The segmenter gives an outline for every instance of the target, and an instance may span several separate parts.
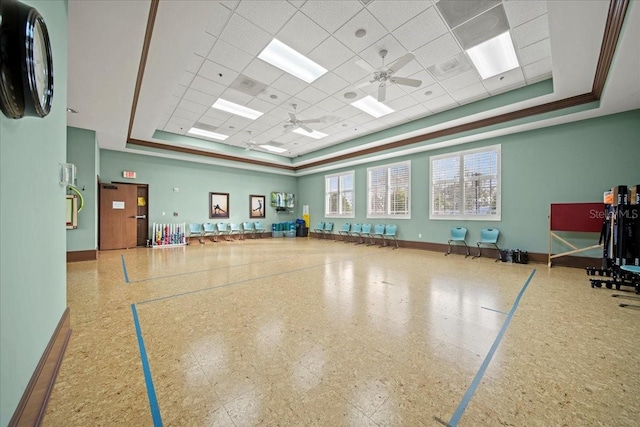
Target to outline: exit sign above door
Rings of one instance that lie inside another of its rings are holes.
[[[123,171],[123,177],[126,178],[136,178],[136,172],[132,171]]]

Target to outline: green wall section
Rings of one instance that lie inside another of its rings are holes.
[[[235,222],[240,223],[249,220],[249,195],[265,195],[267,200],[266,217],[261,220],[265,228],[274,222],[293,221],[301,214],[301,207],[297,206],[292,214],[276,214],[275,209],[269,206],[269,196],[272,191],[289,192],[298,195],[296,178],[292,177],[202,164],[107,150],[101,150],[100,160],[101,164],[100,178],[102,182],[124,182],[149,184],[149,224],[180,222],[190,223],[219,222]],[[209,192],[229,193],[229,219],[209,219]],[[135,171],[138,177],[132,180],[123,178],[121,173],[126,170]],[[172,216],[174,212],[178,213],[177,217]]]
[[[78,215],[78,228],[67,230],[67,251],[95,250],[97,246],[97,176],[99,172],[99,150],[96,138],[96,133],[93,131],[69,127],[67,131],[67,162],[76,165],[77,171],[77,187],[82,193],[84,200],[84,207]]]
[[[506,248],[518,248],[534,252],[546,253],[548,249],[548,211],[551,203],[585,202],[600,202],[604,191],[614,186],[640,184],[640,170],[637,163],[640,158],[640,145],[637,141],[640,133],[640,109],[628,112],[500,137],[454,147],[426,152],[298,178],[299,202],[310,205],[311,225],[324,220],[324,175],[344,170],[355,170],[356,200],[356,219],[331,219],[339,229],[344,222],[394,223],[398,225],[398,238],[402,240],[447,243],[450,227],[463,225],[469,229],[468,242],[477,242],[482,227],[496,227],[501,230],[500,245]],[[465,221],[429,220],[429,156],[484,146],[501,143],[502,187],[502,221]],[[411,196],[411,220],[366,220],[366,167],[396,162],[409,159],[412,167]],[[580,247],[597,243],[598,235],[578,237],[575,241]],[[554,244],[554,251],[558,252],[568,250]],[[591,251],[587,256],[600,256],[599,251]]]
[[[59,185],[59,163],[66,163],[67,31],[67,1],[23,1],[37,8],[46,21],[51,41],[54,60],[54,95],[52,111],[46,118],[27,117],[17,120],[11,120],[0,114],[0,304],[0,425],[7,425],[66,307],[66,279],[65,188]]]

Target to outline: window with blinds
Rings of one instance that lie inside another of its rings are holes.
[[[431,164],[430,183],[431,190],[430,199],[430,219],[464,219],[501,220],[500,203],[500,146],[496,145],[479,149],[462,151],[438,156],[433,156],[429,159]]]
[[[338,174],[329,175],[325,176],[325,217],[337,217],[354,218],[354,208],[355,195],[354,190],[354,171],[349,171]]]
[[[410,219],[410,172],[411,166],[410,162],[403,162],[390,165],[370,168],[367,169],[367,176],[368,180],[367,185],[368,190],[367,203],[367,218],[395,218]]]

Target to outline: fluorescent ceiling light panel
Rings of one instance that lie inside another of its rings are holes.
[[[277,153],[282,153],[287,151],[287,149],[284,149],[282,148],[269,145],[260,145],[260,147],[269,151]]]
[[[250,108],[219,98],[211,107],[214,108],[253,120],[254,120],[263,115],[263,113],[259,111]]]
[[[380,102],[379,102],[371,96],[367,96],[350,104],[353,106],[376,118],[384,116],[394,112],[395,110]]]
[[[519,67],[519,63],[515,51],[509,31],[507,31],[498,36],[471,48],[466,51],[482,78],[486,79],[515,68]]]
[[[209,131],[208,131],[193,127],[186,133],[190,134],[214,139],[223,140],[227,139],[228,137],[229,136],[225,135]]]
[[[328,136],[328,135],[318,131],[314,130],[310,133],[300,128],[296,128],[293,132],[301,135],[310,137],[316,139],[320,139],[325,137]]]
[[[326,73],[328,70],[301,54],[285,44],[274,38],[258,56],[258,58],[310,84],[319,77]]]

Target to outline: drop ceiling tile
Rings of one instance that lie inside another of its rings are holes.
[[[417,60],[421,63],[424,68],[428,68],[430,66],[441,62],[456,55],[462,51],[457,42],[451,34],[448,33],[414,51]]]
[[[408,93],[412,93],[418,91],[424,91],[424,88],[433,84],[437,82],[436,81],[427,70],[422,70],[414,74],[409,75],[408,77],[414,79],[419,80],[422,82],[420,86],[416,87],[405,86],[403,87]],[[401,75],[404,76],[404,74]]]
[[[210,80],[200,76],[196,76],[191,84],[190,89],[196,90],[204,93],[210,95],[217,97],[225,91],[225,85]]]
[[[479,99],[487,97],[488,93],[484,87],[482,83],[478,82],[478,83],[468,86],[454,92],[450,93],[451,97],[455,100],[460,104],[464,104],[472,102]]]
[[[260,133],[260,136],[261,140],[268,141],[273,140],[273,139],[278,137],[283,134],[284,130],[283,126],[278,124],[278,125]]]
[[[173,114],[173,112],[181,100],[181,97],[173,96],[171,96],[167,101],[165,104],[165,108],[163,111],[166,113]]]
[[[213,36],[218,37],[223,30],[225,26],[228,22],[231,15],[231,10],[219,3],[212,3],[212,10],[211,17],[206,29],[207,33]]]
[[[179,84],[185,86],[189,86],[194,78],[195,74],[187,71],[185,71],[182,75],[180,79]]]
[[[312,86],[307,86],[306,88],[296,94],[296,96],[302,99],[312,105],[326,98],[327,98],[328,94],[319,90]]]
[[[357,125],[361,125],[368,122],[372,120],[372,116],[366,113],[362,112],[360,112],[360,113],[349,118],[349,121],[354,123]]]
[[[241,0],[221,0],[220,3],[225,6],[232,11],[236,9],[240,1]]]
[[[219,64],[223,64],[228,68],[240,73],[249,65],[253,58],[252,56],[240,50],[223,40],[219,39],[214,45],[206,59],[208,59]]]
[[[204,58],[206,58],[217,39],[217,38],[207,33],[204,33],[197,43],[194,53]]]
[[[486,89],[491,95],[495,95],[501,93],[514,89],[525,84],[524,74],[523,73],[522,68],[518,67],[490,78],[482,81],[482,82]]]
[[[223,123],[229,119],[232,115],[233,114],[229,113],[216,109],[210,108],[204,115],[203,117],[206,117],[218,120],[223,122]]]
[[[286,1],[276,1],[272,0],[266,1],[261,1],[254,0],[242,2],[238,5],[236,12],[249,21],[259,26],[271,35],[276,34],[291,17],[296,13],[297,9],[292,5]]]
[[[215,82],[225,86],[226,87],[230,85],[236,78],[240,74],[208,59],[203,64],[198,75],[207,79]]]
[[[454,28],[461,24],[501,3],[501,0],[479,0],[469,1],[447,0],[442,0],[435,4],[450,28]]]
[[[552,72],[552,63],[551,58],[546,58],[542,60],[525,66],[524,67],[524,74],[527,81],[530,84],[537,81],[543,80],[551,76]]]
[[[514,28],[537,17],[547,13],[547,1],[508,1],[503,3],[511,28]]]
[[[509,23],[503,6],[499,5],[464,23],[453,30],[453,32],[464,49],[469,49],[493,38],[509,30]]]
[[[280,30],[276,36],[277,39],[289,46],[303,55],[307,55],[324,40],[329,36],[329,33],[323,29],[301,12],[297,12],[289,22]]]
[[[285,93],[289,95],[294,95],[306,87],[307,83],[301,80],[286,73],[283,73],[276,81],[271,84],[271,88],[272,87]]]
[[[435,82],[434,84],[424,87],[420,90],[412,93],[411,96],[419,102],[422,103],[427,103],[432,101],[442,96],[448,94],[441,85]]]
[[[249,103],[254,97],[251,96],[231,88],[227,88],[220,97],[221,98],[226,100],[240,105],[245,105]]]
[[[182,128],[184,128],[180,130],[188,130],[192,127],[195,122],[195,120],[194,120],[178,117],[174,114],[171,118],[168,123],[173,125],[177,125],[178,127]]]
[[[350,83],[354,83],[359,81],[366,77],[370,77],[370,72],[357,65],[355,62],[360,57],[354,57],[353,59],[346,62],[332,71],[343,79]]]
[[[215,128],[222,126],[224,122],[224,120],[205,115],[198,120],[198,122],[203,123],[210,126],[217,127]]]
[[[360,52],[359,56],[375,69],[381,68],[383,65],[383,60],[379,52],[386,49],[387,53],[384,62],[384,68],[387,69],[395,61],[408,52],[404,48],[392,35],[388,35],[375,42],[370,46]]]
[[[549,37],[549,29],[547,15],[542,15],[517,27],[512,30],[515,45],[521,49],[534,43]]]
[[[188,120],[195,123],[197,121],[198,121],[202,114],[194,112],[180,108],[177,108],[172,116]]]
[[[320,90],[328,95],[331,95],[343,90],[344,89],[349,86],[349,82],[345,80],[339,76],[331,72],[328,72],[319,78],[314,82],[313,87]]]
[[[184,134],[190,129],[185,129],[185,127],[177,124],[171,123],[167,123],[167,125],[165,125],[163,130],[167,132],[178,134]]]
[[[423,104],[427,108],[434,113],[450,109],[455,107],[459,104],[449,95],[447,94],[442,96],[441,96]]]
[[[354,53],[335,38],[330,36],[309,53],[308,57],[320,65],[328,69],[332,69],[342,64],[354,56]]]
[[[400,111],[403,115],[409,119],[414,120],[431,114],[430,110],[425,107],[425,106],[421,104],[417,104],[413,106]]]
[[[345,120],[349,119],[349,120],[353,117],[362,113],[362,111],[356,108],[349,104],[350,105],[346,105],[339,109],[334,112],[335,115]]]
[[[296,95],[296,96],[288,99],[286,103],[285,103],[279,108],[283,108],[287,109],[287,112],[294,112],[293,104],[296,104],[296,110],[298,114],[303,113],[302,116],[305,116],[304,111],[311,106],[311,103],[307,102]],[[310,116],[305,118],[311,118]]]
[[[284,144],[291,142],[298,139],[300,135],[297,134],[290,131],[288,131],[272,139],[275,141]]]
[[[381,117],[372,123],[377,128],[381,128],[399,125],[407,121],[404,115],[396,111],[396,112],[390,114],[385,116]]]
[[[467,71],[458,75],[442,81],[441,80],[440,84],[446,91],[450,93],[458,91],[463,88],[476,84],[481,83],[481,79],[475,69],[471,69]]]
[[[326,30],[329,33],[333,33],[355,15],[363,9],[362,3],[355,1],[307,1],[300,9],[303,13]]]
[[[272,83],[284,74],[283,71],[261,60],[256,58],[249,64],[242,73],[264,84],[269,85]]]
[[[177,97],[181,98],[183,97],[188,87],[180,84],[177,84],[174,89],[172,93],[173,96],[177,96]]]
[[[412,96],[406,95],[397,98],[393,100],[385,102],[385,104],[396,111],[400,111],[415,105],[418,103]]]
[[[275,107],[275,105],[266,101],[262,99],[256,98],[254,98],[246,104],[246,106],[253,109],[261,112],[266,113],[273,110]]]
[[[204,61],[204,58],[196,54],[193,54],[190,58],[187,64],[187,71],[196,74],[199,70]]]
[[[407,51],[412,52],[416,49],[436,39],[446,33],[448,29],[446,25],[434,7],[431,7],[406,23],[393,32],[394,34]]]
[[[184,100],[191,101],[209,107],[217,100],[217,96],[210,95],[200,91],[190,88],[185,92],[184,96]]]
[[[265,91],[258,95],[258,98],[265,101],[275,105],[279,105],[288,99],[289,95],[276,89],[271,86],[266,89]]]
[[[335,37],[354,52],[358,53],[389,33],[374,17],[370,12],[364,9],[333,34]],[[366,29],[366,35],[361,38],[355,36],[356,31],[360,29]]]
[[[431,6],[430,2],[424,1],[374,1],[366,7],[388,31],[392,31],[399,27],[411,19],[415,17]]]
[[[182,99],[177,107],[180,109],[182,109],[196,113],[200,115],[204,114],[208,110],[210,106],[201,104],[191,101],[184,99]]]
[[[244,117],[234,115],[226,121],[224,127],[226,127],[231,130],[236,131],[237,131],[251,125],[251,124],[255,121]],[[234,125],[235,129],[228,127]]]
[[[327,112],[333,114],[337,110],[345,105],[345,102],[340,101],[333,97],[327,97],[321,101],[316,104],[316,108],[317,107]]]
[[[255,56],[258,55],[271,40],[272,36],[268,33],[237,14],[233,14],[228,24],[225,28],[220,36],[221,39],[251,55]]]
[[[525,65],[533,63],[549,57],[551,57],[551,45],[550,40],[551,39],[547,38],[532,44],[520,50],[519,58],[520,58],[521,65]]]
[[[302,7],[306,1],[307,0],[288,0],[290,4],[291,4],[298,9]]]

